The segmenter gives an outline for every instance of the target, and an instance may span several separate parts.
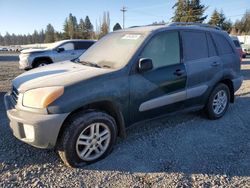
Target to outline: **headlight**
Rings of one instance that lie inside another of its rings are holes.
[[[36,108],[45,108],[50,104],[61,96],[64,92],[64,87],[57,86],[59,87],[51,87],[41,88],[29,90],[23,94],[23,106],[27,107]]]

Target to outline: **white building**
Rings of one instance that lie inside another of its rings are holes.
[[[250,45],[250,35],[243,35],[241,36],[237,36],[240,42],[242,42],[242,43]]]

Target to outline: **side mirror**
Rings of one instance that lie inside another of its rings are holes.
[[[153,64],[152,59],[146,58],[141,58],[139,61],[139,67],[138,68],[139,72],[146,72],[146,71],[154,69],[153,68]]]
[[[74,58],[76,59],[71,60],[77,63],[80,63],[80,59],[78,58]]]
[[[60,47],[58,48],[57,49],[58,54],[59,53],[65,51],[65,49],[61,47]]]

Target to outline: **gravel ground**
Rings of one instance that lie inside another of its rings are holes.
[[[242,68],[242,72],[245,78],[244,82],[241,88],[237,93],[237,98],[235,104],[231,105],[226,115],[222,119],[215,121],[206,120],[200,113],[190,113],[171,117],[167,117],[138,124],[127,131],[128,135],[126,139],[118,141],[112,153],[106,159],[81,169],[73,169],[65,167],[59,159],[56,153],[52,150],[39,150],[21,142],[14,138],[8,126],[8,122],[4,108],[3,99],[4,93],[10,89],[10,81],[23,71],[18,70],[17,56],[13,55],[0,55],[0,125],[1,129],[0,134],[0,187],[250,187],[250,121],[248,117],[250,117],[250,58],[243,61]]]

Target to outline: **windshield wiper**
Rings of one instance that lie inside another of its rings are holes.
[[[98,64],[90,62],[84,61],[77,61],[80,63],[84,65],[85,65],[93,67],[101,68],[102,67],[98,65]]]

